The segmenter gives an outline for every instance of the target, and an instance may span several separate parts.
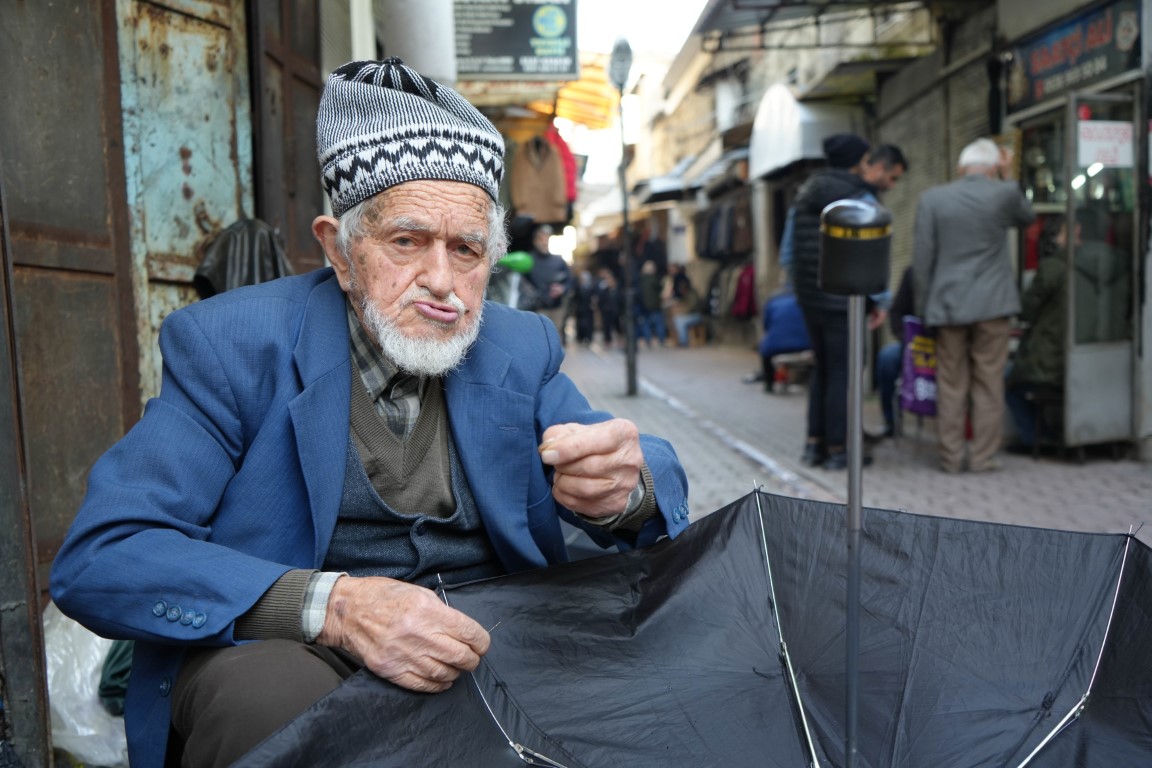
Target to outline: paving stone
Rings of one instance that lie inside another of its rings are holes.
[[[625,355],[593,345],[587,348],[571,345],[562,370],[575,381],[594,406],[635,421],[643,431],[665,437],[675,446],[689,478],[691,513],[698,518],[744,495],[757,484],[774,493],[844,503],[847,499],[847,473],[802,467],[798,462],[804,441],[807,398],[804,388],[794,387],[786,394],[766,394],[760,384],[744,384],[741,379],[759,366],[755,350],[728,346],[641,349],[637,354],[638,394],[628,397]],[[1099,532],[1122,532],[1152,521],[1152,466],[1135,461],[1092,456],[1083,464],[1051,457],[1002,455],[1003,469],[991,473],[946,475],[937,469],[934,420],[925,418],[921,424],[906,415],[903,435],[873,447],[874,463],[863,471],[863,505],[934,515],[1053,528]],[[864,428],[878,432],[882,421],[875,397],[864,398]],[[1152,524],[1136,533],[1143,542],[1152,543]]]

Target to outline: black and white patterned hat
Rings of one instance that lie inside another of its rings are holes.
[[[337,69],[329,76],[320,102],[317,120],[317,147],[323,182],[337,218],[356,204],[394,185],[413,180],[450,180],[475,184],[496,200],[503,171],[504,140],[490,121],[455,91],[415,71],[393,56],[383,61],[352,62]]]

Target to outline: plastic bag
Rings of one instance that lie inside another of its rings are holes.
[[[128,766],[127,746],[123,718],[111,716],[103,707],[97,694],[103,665],[112,641],[98,636],[62,614],[53,602],[44,611],[44,629],[52,738],[54,746],[65,751],[87,765],[123,768]]]

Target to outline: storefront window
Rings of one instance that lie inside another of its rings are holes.
[[[1074,241],[1072,292],[1075,343],[1082,344],[1127,340],[1131,338],[1131,271],[1136,178],[1133,106],[1131,101],[1105,101],[1085,96],[1076,109],[1076,152],[1069,165],[1074,169],[1069,185],[1072,193],[1076,237]]]
[[[1064,170],[1065,141],[1063,120],[1056,120],[1024,128],[1022,139],[1021,168],[1021,180],[1025,193],[1034,204],[1063,204],[1067,200]]]

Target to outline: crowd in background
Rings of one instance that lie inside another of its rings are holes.
[[[946,472],[995,470],[1003,441],[1006,408],[1016,428],[1009,450],[1030,450],[1039,442],[1059,441],[1058,416],[1038,420],[1037,401],[1059,402],[1063,371],[1061,334],[1065,322],[1062,259],[1044,259],[1022,301],[1007,243],[1010,228],[1027,226],[1036,216],[1010,174],[1011,154],[988,138],[966,146],[958,158],[956,180],[922,191],[915,223],[914,263],[902,272],[895,298],[886,291],[866,298],[868,330],[877,331],[887,322],[892,338],[872,355],[872,372],[885,423],[879,433],[865,435],[864,465],[870,463],[867,446],[897,433],[908,369],[909,335],[930,345],[932,415],[936,415],[940,468]],[[812,173],[789,207],[779,249],[782,280],[760,310],[759,367],[744,381],[762,384],[766,392],[786,391],[791,383],[808,384],[807,426],[800,461],[807,466],[842,469],[847,465],[848,299],[824,291],[819,280],[821,211],[833,201],[851,198],[879,204],[882,193],[896,185],[910,165],[895,145],[870,146],[861,136],[839,133],[825,140],[826,166]],[[570,335],[581,345],[591,344],[598,330],[605,348],[623,347],[629,289],[638,347],[688,347],[708,341],[711,285],[701,290],[692,283],[684,264],[669,261],[662,242],[643,228],[631,239],[631,258],[622,259],[618,237],[600,236],[596,249],[572,267],[548,248],[551,226],[529,224],[530,235],[519,249],[514,226],[512,250],[493,279],[489,297],[549,316],[566,344]],[[756,315],[754,273],[750,265],[732,276],[732,316],[737,316],[736,302],[750,303],[741,317]],[[1080,222],[1070,234],[1061,221],[1049,221],[1040,240],[1044,253],[1064,252],[1067,238],[1074,235],[1078,254],[1083,249]],[[1009,351],[1012,338],[1019,340],[1013,364]]]

